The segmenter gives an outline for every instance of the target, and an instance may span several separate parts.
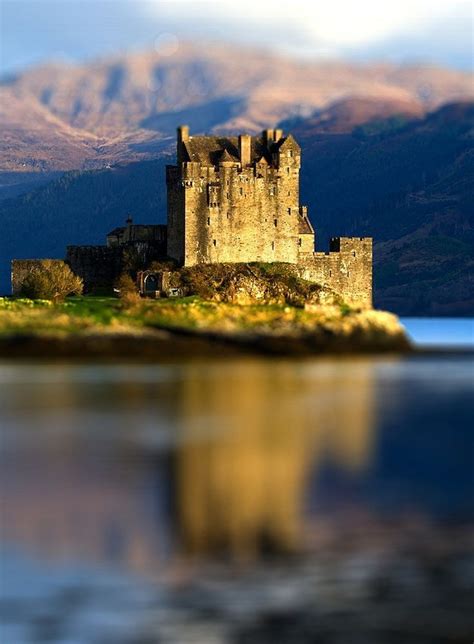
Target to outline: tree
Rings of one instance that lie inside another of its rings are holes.
[[[66,296],[71,295],[78,295],[82,294],[83,286],[83,280],[72,272],[69,266],[64,262],[60,260],[41,260],[30,271],[21,284],[20,291],[22,295],[34,299],[48,299],[56,302],[63,301]]]

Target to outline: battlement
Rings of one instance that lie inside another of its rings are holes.
[[[305,279],[327,286],[338,293],[345,302],[365,307],[372,307],[372,281],[373,241],[371,237],[332,237],[330,241],[330,252],[314,252],[312,256],[304,259],[301,263],[301,276]]]
[[[372,238],[368,237],[332,237],[330,239],[329,246],[330,252],[343,252],[345,251],[354,252],[368,248],[372,248]]]

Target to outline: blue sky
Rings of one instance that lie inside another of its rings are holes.
[[[0,0],[1,14],[1,63],[3,71],[11,71],[52,59],[78,61],[115,52],[169,46],[182,40],[205,41],[230,41],[238,44],[263,46],[272,50],[307,58],[348,58],[354,60],[388,59],[400,62],[432,62],[466,70],[472,66],[473,46],[473,3],[469,0],[357,0],[294,0],[283,2],[276,0],[165,0]]]

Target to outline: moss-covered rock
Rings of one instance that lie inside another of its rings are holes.
[[[286,304],[302,308],[308,303],[329,305],[341,303],[338,295],[330,289],[301,278],[295,265],[283,263],[249,263],[247,264],[204,264],[172,270],[169,279],[170,286],[180,288],[188,295],[195,295],[205,300],[243,305],[260,304]],[[152,267],[153,271],[170,270],[170,266],[156,263]]]

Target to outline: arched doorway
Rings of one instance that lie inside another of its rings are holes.
[[[158,280],[156,275],[154,274],[150,274],[145,277],[144,286],[145,293],[155,293],[158,289]]]

